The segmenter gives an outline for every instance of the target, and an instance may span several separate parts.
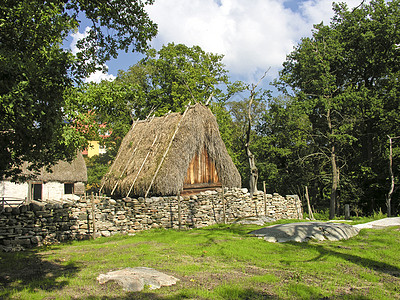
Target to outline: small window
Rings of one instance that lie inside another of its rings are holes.
[[[74,183],[64,183],[64,194],[74,194]]]

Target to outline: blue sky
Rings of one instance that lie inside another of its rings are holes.
[[[155,0],[155,4],[146,8],[152,20],[159,25],[159,35],[151,42],[151,46],[157,49],[170,42],[185,44],[189,46],[198,45],[205,51],[225,55],[223,60],[233,80],[242,80],[248,83],[256,83],[266,69],[271,68],[263,83],[263,87],[268,87],[268,83],[277,77],[285,58],[299,41],[301,37],[310,36],[313,24],[322,22],[328,23],[332,15],[332,0],[187,0]],[[118,58],[107,63],[109,69],[108,74],[94,74],[89,80],[98,81],[103,78],[113,79],[120,69],[126,70],[140,59],[140,55],[132,53],[121,53]],[[354,7],[360,4],[362,0],[345,0],[349,7]],[[83,34],[87,25],[83,22],[76,38]]]

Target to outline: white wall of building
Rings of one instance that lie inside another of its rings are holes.
[[[62,199],[64,192],[64,183],[56,182],[48,182],[43,184],[42,189],[42,200],[58,200]]]
[[[0,197],[15,198],[23,199],[27,198],[28,200],[30,191],[29,192],[30,187],[29,183],[16,183],[8,181],[0,181]],[[64,183],[58,182],[47,182],[42,184],[42,200],[61,200],[63,199],[76,200],[80,197],[72,194],[64,194]]]
[[[24,199],[28,197],[29,188],[29,184],[27,183],[16,183],[8,181],[0,181],[0,197],[11,197],[15,198]]]

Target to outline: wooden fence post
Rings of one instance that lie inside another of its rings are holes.
[[[224,195],[224,186],[222,186],[222,196],[223,212],[223,223],[226,224],[226,207]]]
[[[345,204],[345,218],[346,220],[350,220],[350,208],[349,204]]]
[[[267,204],[266,197],[267,199],[266,194],[266,185],[264,180],[263,182],[263,190],[264,194],[263,196],[264,204],[264,208],[265,216],[267,216]]]
[[[178,220],[179,230],[181,230],[181,206],[180,195],[180,191],[178,191]]]
[[[95,210],[94,195],[92,191],[91,196],[91,201],[92,215],[93,231],[92,235],[93,239],[95,239],[96,231],[96,227],[95,214]]]

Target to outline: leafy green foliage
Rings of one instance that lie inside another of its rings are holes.
[[[130,85],[116,80],[112,82],[108,81],[103,81],[99,83],[92,83],[84,85],[81,91],[77,91],[68,98],[69,111],[72,112],[70,118],[73,122],[75,128],[79,128],[79,132],[84,136],[86,140],[95,140],[105,144],[109,157],[115,157],[123,138],[130,128],[133,119],[132,112],[142,97],[140,89],[135,85]],[[104,139],[103,138],[107,133],[108,137]]]
[[[165,114],[170,110],[174,112],[183,110],[185,105],[196,102],[205,103],[212,94],[217,97],[221,92],[218,88],[218,84],[227,84],[228,81],[227,72],[224,65],[221,61],[223,56],[205,52],[198,46],[189,47],[182,44],[177,44],[171,43],[161,48],[158,52],[153,50],[149,51],[147,56],[141,63],[148,71],[148,77],[147,82],[149,86],[146,105],[150,108],[154,108],[159,114]]]
[[[63,1],[59,0],[46,2],[34,0],[24,1],[5,0],[0,7],[0,144],[0,177],[13,176],[15,180],[19,174],[19,165],[24,161],[30,162],[32,169],[36,170],[45,165],[47,166],[61,159],[72,159],[77,149],[85,142],[81,134],[71,127],[75,111],[70,111],[71,103],[66,103],[74,83],[80,83],[82,79],[99,67],[108,59],[116,56],[118,50],[146,51],[146,42],[156,34],[157,28],[149,19],[144,9],[144,3],[152,4],[152,2],[118,0],[111,3],[104,1],[91,2],[76,0]],[[62,44],[69,34],[78,28],[80,14],[84,14],[92,23],[92,27],[87,38],[82,40],[77,44],[81,51],[75,56],[69,51],[63,49]]]
[[[110,156],[107,152],[106,154],[91,156],[93,157],[86,157],[85,160],[87,169],[88,179],[87,185],[87,189],[86,189],[88,193],[92,192],[96,192],[100,189],[102,177],[107,173],[109,166],[112,162]]]
[[[278,192],[282,194],[296,194],[301,195],[304,193],[303,188],[308,182],[314,182],[320,179],[311,172],[317,167],[311,160],[307,158],[312,141],[310,138],[311,124],[307,115],[296,107],[295,103],[291,97],[284,96],[271,99],[268,104],[268,111],[262,115],[262,119],[256,130],[259,138],[256,142],[256,152],[260,170],[260,181],[266,181],[268,191],[273,192]]]
[[[321,24],[315,26],[312,37],[303,39],[286,60],[277,85],[281,90],[292,97],[290,103],[274,104],[269,112],[289,120],[282,128],[285,135],[280,135],[280,131],[271,132],[265,141],[270,147],[277,141],[283,144],[285,140],[296,141],[303,140],[303,143],[289,145],[280,150],[288,155],[286,165],[275,164],[274,175],[287,170],[289,181],[301,186],[308,185],[313,198],[322,204],[334,190],[334,179],[337,183],[334,207],[341,209],[343,204],[348,203],[370,212],[378,207],[382,207],[389,187],[387,163],[387,135],[398,136],[400,119],[396,112],[399,108],[399,53],[400,33],[399,28],[400,2],[396,0],[388,2],[377,0],[362,4],[351,12],[344,4],[334,5],[335,16],[329,26]],[[400,175],[398,156],[395,161],[397,181]],[[290,123],[292,119],[304,120],[293,127]],[[296,173],[295,162],[301,167]],[[301,181],[293,174],[301,174]],[[274,121],[266,119],[268,125]],[[265,156],[267,161],[271,163],[271,159]]]

